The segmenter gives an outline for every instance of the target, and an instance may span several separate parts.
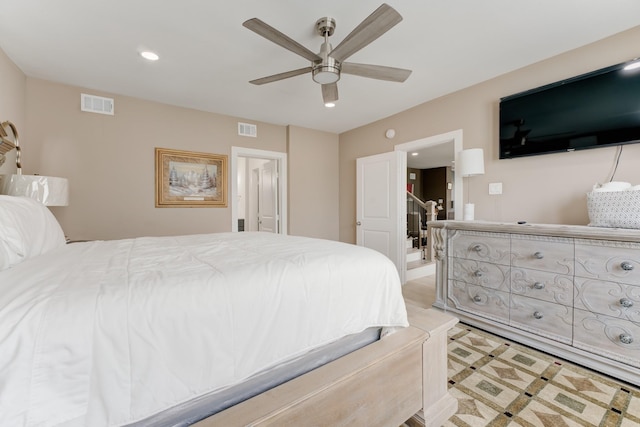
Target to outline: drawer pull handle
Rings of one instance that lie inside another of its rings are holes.
[[[478,295],[477,295],[473,297],[473,300],[476,302],[481,302],[482,300],[482,298]]]
[[[533,288],[539,290],[541,290],[545,288],[545,284],[540,282],[536,282],[533,284]]]
[[[633,343],[633,338],[631,335],[627,334],[621,334],[619,337],[620,341],[624,344],[629,344]]]
[[[537,311],[533,313],[533,317],[536,319],[542,319],[544,317],[543,314]]]
[[[535,252],[534,255],[535,258],[538,259],[543,259],[544,257],[543,253],[541,252]]]
[[[634,268],[633,264],[631,262],[625,261],[620,264],[620,265],[623,270],[628,271],[632,271]]]
[[[619,301],[621,306],[627,308],[632,307],[634,304],[635,303],[631,300],[627,298],[623,298]]]
[[[480,252],[482,249],[481,245],[477,244],[472,247],[472,250],[476,252]]]
[[[481,271],[479,270],[475,270],[477,271],[474,271],[473,275],[476,277],[481,277],[485,274]]]

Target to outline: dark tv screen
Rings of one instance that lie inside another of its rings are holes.
[[[629,63],[623,63],[525,92],[505,97],[500,100],[500,141],[499,158],[503,159],[601,147],[640,142],[640,68],[632,70],[622,69]]]

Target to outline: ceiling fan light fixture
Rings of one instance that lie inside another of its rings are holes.
[[[325,64],[319,64],[314,67],[312,73],[312,77],[314,81],[320,84],[329,84],[337,82],[340,78],[340,69],[337,65],[330,63]]]

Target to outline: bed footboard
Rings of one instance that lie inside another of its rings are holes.
[[[339,359],[197,423],[197,427],[228,426],[398,426],[419,412],[417,419],[427,419],[430,426],[439,426],[456,411],[457,401],[447,393],[446,331],[458,321],[454,318],[436,311],[411,308],[409,313],[412,326],[406,328]]]
[[[433,309],[425,309],[407,304],[409,320],[412,325],[423,330],[429,334],[429,339],[423,343],[423,382],[424,386],[423,393],[423,409],[413,416],[407,423],[410,427],[423,426],[439,427],[458,411],[458,400],[448,393],[447,356],[448,330],[458,323],[458,319],[454,317]]]

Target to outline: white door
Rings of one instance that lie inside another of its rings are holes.
[[[259,187],[259,231],[278,233],[278,213],[277,209],[278,205],[277,195],[278,183],[277,163],[274,159],[263,165],[260,169]]]
[[[406,233],[406,195],[404,190],[406,186],[406,151],[395,151],[357,159],[357,181],[356,224],[357,244],[379,251],[392,260],[396,266],[403,284],[405,280],[405,267],[406,253],[404,237]]]
[[[276,165],[277,175],[277,182],[274,196],[277,201],[275,210],[277,214],[277,224],[275,228],[279,234],[287,234],[288,227],[287,214],[287,153],[261,150],[233,146],[231,150],[231,176],[237,179],[231,179],[231,199],[237,201],[245,199],[245,217],[244,226],[246,231],[258,231],[257,207],[259,194],[257,190],[258,173],[254,181],[253,171],[260,168],[264,163],[274,160]],[[232,203],[231,222],[231,231],[237,232],[239,228],[240,211],[237,203]]]
[[[256,168],[250,171],[250,175],[248,180],[248,184],[246,202],[247,200],[246,210],[245,231],[259,231],[259,225],[258,205],[259,195],[259,179],[260,175],[259,168]]]

